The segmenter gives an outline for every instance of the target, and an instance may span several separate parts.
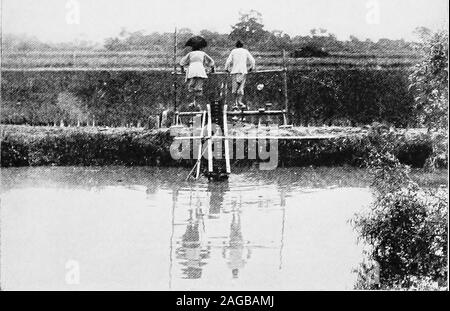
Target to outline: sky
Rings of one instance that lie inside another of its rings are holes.
[[[361,39],[369,38],[376,41],[380,38],[415,40],[414,29],[419,26],[424,26],[434,30],[448,26],[448,1],[444,0],[263,0],[47,0],[2,0],[2,33],[28,34],[44,41],[61,42],[79,39],[103,42],[104,38],[118,35],[122,27],[130,31],[143,30],[146,34],[154,31],[163,32],[173,31],[175,27],[187,27],[196,32],[205,29],[229,34],[232,25],[238,21],[239,13],[253,9],[261,12],[266,30],[282,30],[290,35],[307,35],[312,28],[324,28],[341,39],[346,39],[352,34]]]

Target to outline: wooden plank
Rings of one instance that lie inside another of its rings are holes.
[[[201,114],[205,111],[194,111],[196,112],[191,111],[187,111],[185,112],[176,112],[177,115],[182,116],[190,116],[203,115]]]
[[[286,111],[284,110],[267,110],[261,111],[257,110],[253,110],[249,111],[245,110],[243,111],[230,111],[229,110],[228,115],[237,116],[254,115],[258,116],[271,115],[282,115],[286,113]]]
[[[332,135],[328,136],[213,136],[208,140],[210,141],[213,139],[224,139],[228,140],[239,139],[263,139],[286,140],[309,140],[330,139],[344,137],[345,135]],[[200,136],[177,136],[179,137],[174,137],[174,141],[175,140],[200,139],[202,137]]]

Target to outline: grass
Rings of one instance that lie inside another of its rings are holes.
[[[192,100],[188,93],[183,75],[172,76],[169,71],[159,72],[152,69],[107,70],[101,68],[96,70],[88,69],[40,68],[42,69],[12,70],[2,69],[2,110],[1,123],[41,125],[58,123],[62,120],[67,124],[77,125],[78,121],[83,123],[95,121],[99,125],[117,126],[147,122],[150,116],[160,113],[165,109],[173,109],[175,94],[173,86],[175,80],[177,85],[176,95],[178,108],[183,111]],[[322,68],[315,70],[288,70],[287,75],[287,91],[291,122],[296,125],[349,125],[353,126],[375,122],[387,122],[399,127],[414,126],[417,119],[414,113],[414,97],[408,88],[410,71],[406,68],[380,70],[372,68],[322,70]],[[247,78],[244,100],[252,110],[264,107],[265,103],[272,103],[272,109],[281,109],[285,108],[284,85],[284,74],[280,72],[250,73]],[[227,103],[232,102],[231,85],[229,77],[222,75],[210,75],[204,87],[203,103],[219,98],[222,83],[228,81]],[[264,85],[263,90],[258,90],[257,85]]]

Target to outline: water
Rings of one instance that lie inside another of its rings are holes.
[[[370,204],[372,196],[368,187],[369,179],[366,171],[352,168],[311,168],[279,169],[272,171],[247,170],[231,175],[227,183],[209,183],[205,180],[184,182],[189,170],[175,169],[106,167],[100,168],[46,167],[42,168],[2,168],[1,234],[1,274],[2,288],[9,290],[228,290],[345,290],[353,288],[357,276],[352,271],[362,259],[362,246],[357,243],[357,236],[348,220],[356,213]]]

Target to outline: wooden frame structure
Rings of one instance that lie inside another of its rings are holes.
[[[282,50],[282,68],[261,70],[249,72],[251,74],[278,72],[283,74],[283,86],[284,108],[280,110],[270,110],[271,103],[267,103],[265,108],[260,108],[257,110],[234,110],[228,111],[227,95],[227,80],[222,86],[220,96],[223,100],[222,120],[222,129],[223,135],[213,135],[212,111],[211,104],[207,104],[206,110],[202,111],[188,111],[182,112],[178,110],[176,77],[184,74],[177,71],[177,31],[175,28],[174,39],[173,71],[174,81],[174,94],[175,124],[171,127],[182,127],[181,117],[190,117],[201,116],[201,121],[202,127],[200,132],[200,136],[179,136],[174,138],[174,140],[199,140],[197,163],[187,177],[189,178],[192,172],[196,169],[195,179],[199,178],[201,167],[201,160],[206,150],[207,154],[207,169],[205,174],[208,178],[212,178],[218,180],[231,173],[229,140],[236,140],[263,139],[290,140],[309,140],[328,139],[336,136],[273,136],[269,135],[257,136],[239,136],[229,135],[228,130],[228,118],[231,117],[235,120],[240,117],[243,120],[247,116],[258,117],[258,127],[262,117],[282,116],[283,123],[279,128],[285,128],[292,127],[289,123],[289,108],[288,87],[286,50]],[[225,170],[224,168],[225,175],[219,172],[215,171],[216,167],[214,161],[212,146],[214,140],[221,140],[224,144]],[[225,71],[216,71],[208,75],[230,75]],[[205,150],[202,150],[202,142],[206,140],[207,144]],[[219,116],[215,115],[216,121]]]

